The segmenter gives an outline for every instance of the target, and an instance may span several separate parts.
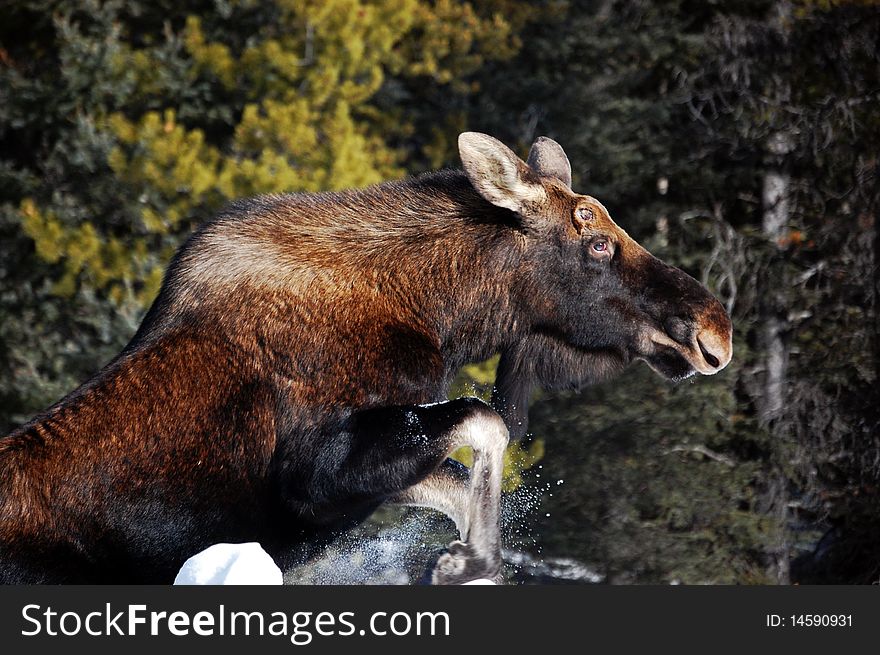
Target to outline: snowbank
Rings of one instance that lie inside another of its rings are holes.
[[[212,546],[188,559],[181,568],[174,581],[174,585],[282,585],[282,573],[271,557],[266,553],[258,543],[244,543],[240,544],[220,543]]]
[[[282,585],[282,573],[271,557],[263,550],[260,544],[251,542],[239,544],[222,543],[214,545],[188,559],[181,568],[174,581],[174,585]],[[468,585],[495,585],[493,581],[485,579],[478,579],[463,584]]]

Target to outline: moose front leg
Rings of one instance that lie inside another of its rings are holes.
[[[508,442],[508,432],[500,416],[494,414],[463,422],[457,429],[453,439],[452,450],[465,446],[473,447],[475,461],[469,473],[465,467],[447,459],[438,469],[424,480],[389,500],[394,503],[428,507],[442,512],[451,518],[456,524],[461,540],[452,542],[438,560],[432,574],[433,584],[455,584],[481,578],[493,579],[499,574],[502,563],[501,557],[499,523],[501,484],[504,450]]]
[[[477,398],[466,398],[428,406],[391,407],[365,411],[354,417],[355,441],[344,468],[347,488],[361,495],[380,496],[391,502],[432,507],[450,516],[456,523],[462,540],[452,543],[438,561],[432,576],[435,584],[456,584],[480,578],[494,578],[501,568],[499,520],[503,453],[508,441],[508,431],[501,416]],[[474,463],[470,471],[446,459],[452,452],[466,446],[474,449]]]

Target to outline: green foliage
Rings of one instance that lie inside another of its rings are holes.
[[[541,472],[549,479],[552,494],[543,504],[549,516],[542,519],[536,532],[548,553],[575,555],[600,567],[610,581],[649,583],[769,583],[762,554],[773,547],[784,527],[767,517],[761,505],[762,483],[772,471],[770,459],[774,446],[771,435],[738,413],[736,399],[723,378],[682,383],[676,386],[660,384],[647,368],[639,365],[618,380],[592,388],[580,395],[565,394],[546,397],[532,408],[532,420],[549,444]]]
[[[467,364],[461,370],[454,381],[450,390],[450,397],[473,396],[479,397],[488,403],[491,399],[492,389],[495,381],[497,368],[500,358],[498,354],[485,361]]]

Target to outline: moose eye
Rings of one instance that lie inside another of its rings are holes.
[[[596,241],[592,244],[592,248],[595,252],[602,253],[606,251],[608,247],[607,241],[603,241],[599,240],[601,241]]]

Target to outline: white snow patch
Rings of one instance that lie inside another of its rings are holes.
[[[507,550],[503,552],[505,561],[533,577],[545,577],[557,580],[564,580],[598,584],[604,582],[605,576],[590,568],[583,563],[571,558],[560,557],[556,558],[537,558],[529,553]]]
[[[251,542],[238,544],[222,543],[214,545],[189,558],[183,565],[175,578],[174,585],[282,585],[282,573],[274,561],[262,548],[259,543]]]

